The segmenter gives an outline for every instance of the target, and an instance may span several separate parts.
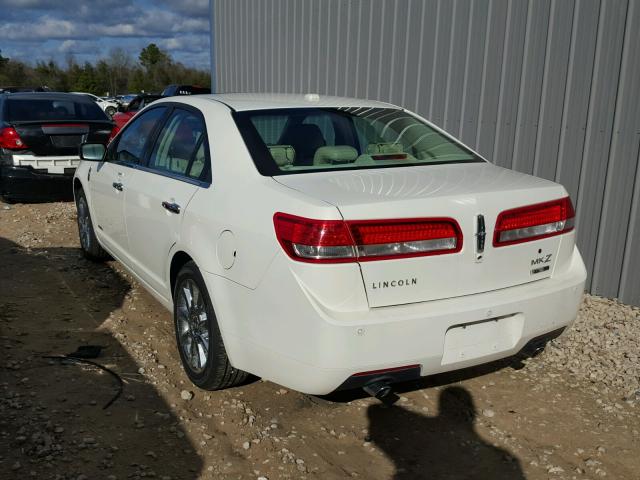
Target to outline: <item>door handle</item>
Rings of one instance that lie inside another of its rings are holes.
[[[113,188],[114,188],[119,191],[123,191],[123,184],[119,182],[113,182],[112,184]]]
[[[177,204],[164,201],[161,204],[163,208],[173,213],[178,214],[180,213],[180,206]]]

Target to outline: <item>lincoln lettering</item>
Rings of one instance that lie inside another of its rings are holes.
[[[372,282],[372,289],[394,288],[397,287],[406,287],[410,286],[417,285],[417,278],[413,278],[409,279],[405,279],[388,281]]]

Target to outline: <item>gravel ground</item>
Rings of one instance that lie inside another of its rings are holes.
[[[503,362],[396,386],[401,399],[393,408],[382,408],[377,401],[357,392],[324,398],[308,396],[259,379],[222,392],[204,392],[192,386],[182,370],[175,347],[171,316],[114,261],[94,265],[79,253],[74,204],[0,205],[0,365],[0,479],[38,478],[47,480],[202,479],[292,479],[453,480],[640,479],[640,426],[639,369],[640,309],[586,294],[577,322],[567,333],[549,345],[544,353],[517,366]],[[43,355],[67,353],[86,343],[106,346],[98,361],[120,374],[125,383],[122,397],[107,409],[101,408],[114,394],[114,380],[99,370],[43,359]]]
[[[595,388],[617,393],[623,401],[640,402],[640,308],[626,305],[610,299],[585,294],[584,300],[575,323],[567,333],[551,343],[540,357],[533,362],[529,362],[532,368],[541,369],[553,368],[566,371],[592,384]]]

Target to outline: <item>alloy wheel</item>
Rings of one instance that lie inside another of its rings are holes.
[[[204,371],[207,365],[210,342],[209,322],[204,299],[196,283],[191,279],[186,279],[179,285],[176,311],[178,335],[180,347],[189,366],[193,372],[198,374]]]

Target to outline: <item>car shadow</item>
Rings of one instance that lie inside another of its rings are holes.
[[[4,354],[0,366],[0,478],[110,478],[153,478],[196,479],[203,468],[203,462],[179,420],[157,390],[139,371],[140,366],[129,352],[135,345],[128,344],[126,336],[112,327],[115,322],[124,321],[117,312],[130,290],[130,285],[106,265],[98,265],[84,259],[78,248],[26,249],[0,236],[0,346]],[[123,394],[105,409],[118,391],[118,383],[111,375],[95,367],[44,357],[71,353],[84,344],[104,347],[99,356],[93,360],[117,373],[124,382]]]
[[[369,423],[369,440],[382,450],[395,466],[394,480],[426,479],[433,480],[514,480],[525,479],[519,460],[505,450],[491,445],[482,439],[475,430],[476,411],[471,394],[465,388],[449,386],[442,391],[439,398],[439,414],[432,417],[422,415],[396,405],[389,407],[379,404],[370,405],[367,412]]]

